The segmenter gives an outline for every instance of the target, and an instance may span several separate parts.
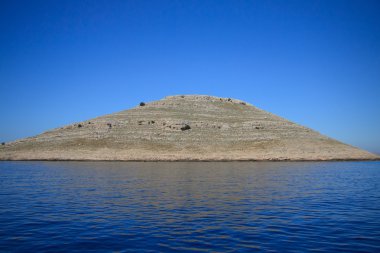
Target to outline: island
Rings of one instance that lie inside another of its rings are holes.
[[[377,155],[343,143],[323,135],[309,128],[297,124],[258,108],[241,100],[203,95],[177,95],[166,97],[160,100],[151,102],[142,102],[134,108],[50,130],[39,135],[0,145],[0,160],[98,160],[139,161],[281,161],[360,160],[375,160],[380,159]]]

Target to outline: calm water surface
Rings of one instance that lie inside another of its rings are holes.
[[[317,163],[270,162],[202,163],[134,163],[112,162],[0,162],[0,252],[37,252],[95,251],[186,252],[196,251],[219,252],[380,252],[380,162],[339,162]]]

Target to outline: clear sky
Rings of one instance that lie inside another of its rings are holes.
[[[156,100],[168,95],[181,94],[204,94],[242,99],[259,107],[347,143],[372,151],[380,153],[380,1],[376,0],[336,0],[314,1],[310,0],[248,1],[231,0],[227,1],[188,0],[126,1],[106,0],[74,1],[31,1],[1,0],[0,5],[0,124],[0,141],[9,141],[37,134],[52,128],[133,107],[141,101]]]

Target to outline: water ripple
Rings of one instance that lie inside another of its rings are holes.
[[[0,251],[13,252],[37,251],[42,252],[95,252],[100,251],[143,252],[287,252],[380,252],[380,162],[283,163],[140,163],[104,162],[0,162]]]

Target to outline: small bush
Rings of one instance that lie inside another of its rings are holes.
[[[78,124],[78,128],[81,128],[82,126],[82,124]]]
[[[1,145],[5,145],[5,142],[2,142]]]
[[[183,131],[191,129],[191,127],[190,126],[186,124],[185,126],[181,127],[182,132]]]
[[[140,106],[145,106],[146,104],[144,102],[140,102]]]

